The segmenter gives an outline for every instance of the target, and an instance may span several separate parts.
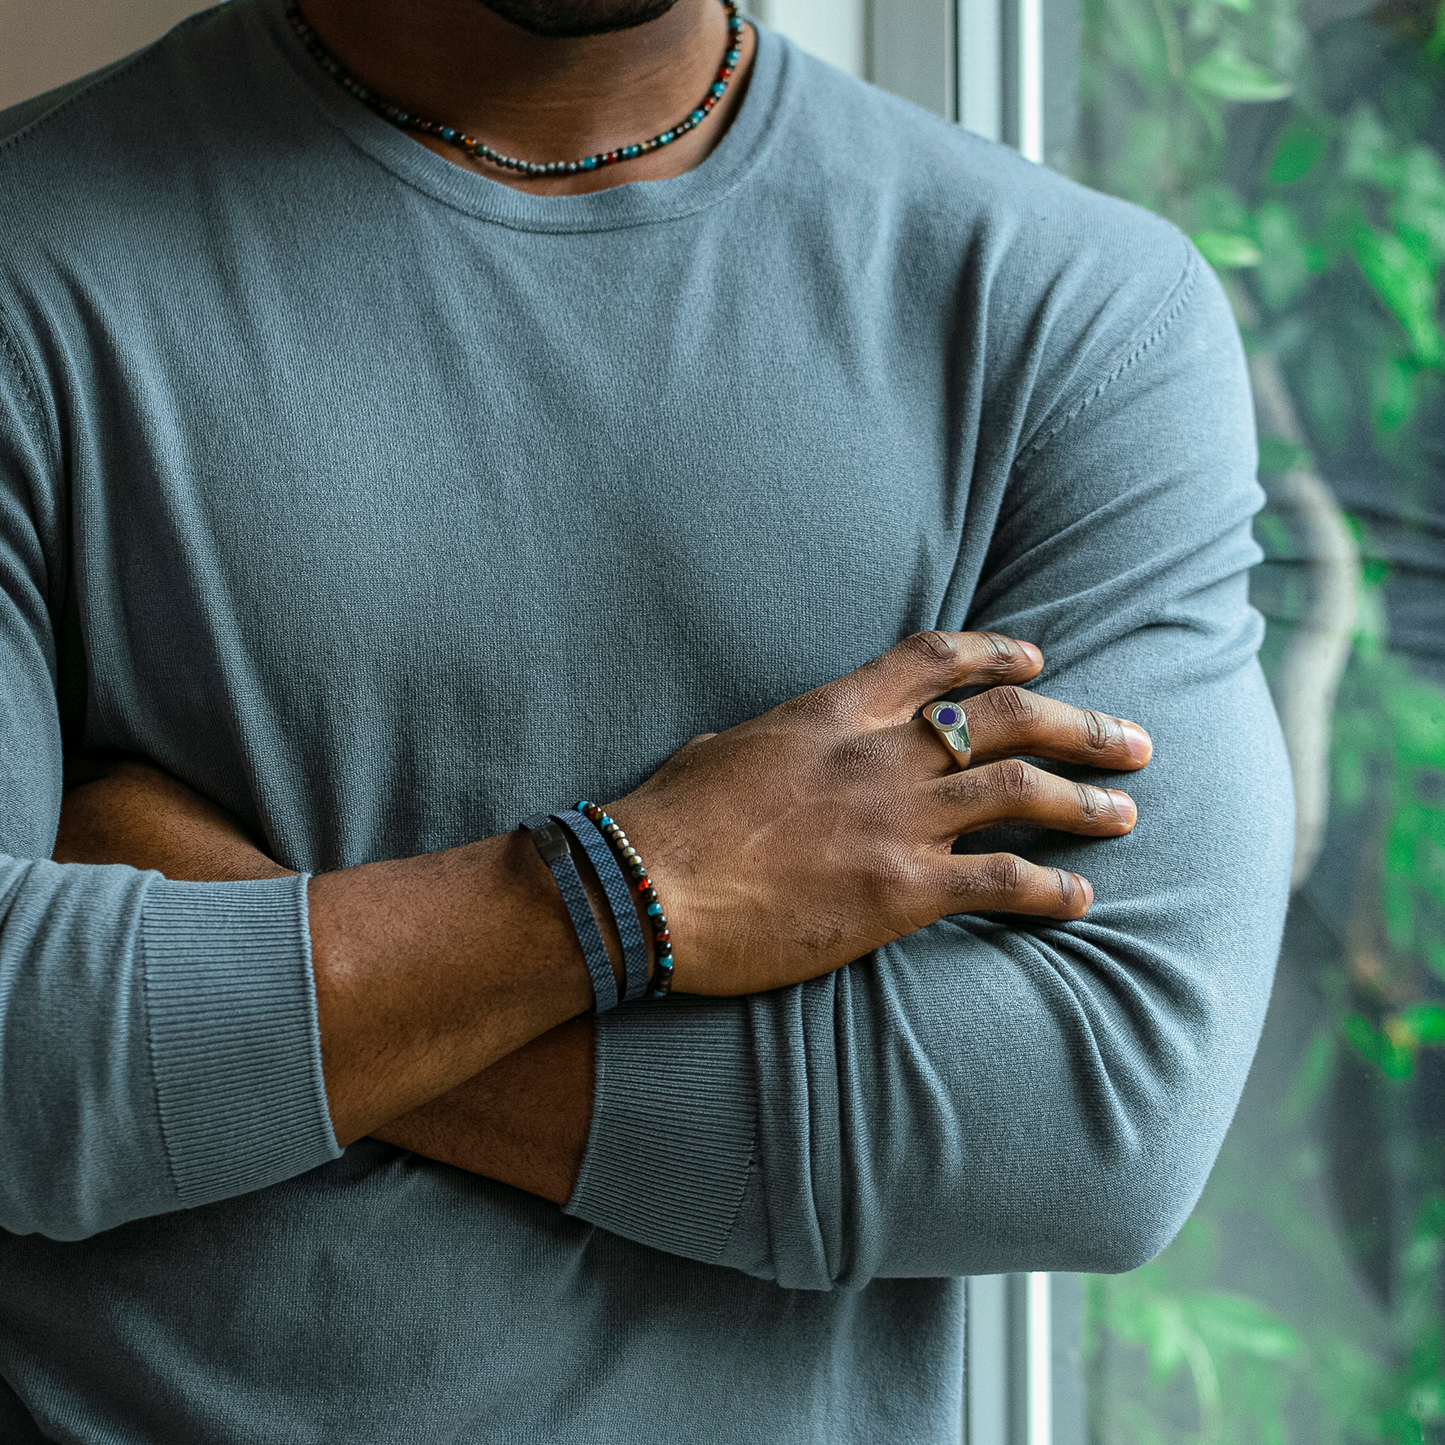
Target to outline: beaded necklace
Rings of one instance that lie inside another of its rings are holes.
[[[715,78],[697,106],[680,122],[647,140],[570,161],[538,163],[505,156],[465,132],[415,114],[371,90],[350,74],[305,20],[297,0],[286,0],[285,14],[300,41],[321,66],[362,103],[398,127],[428,134],[496,167],[532,177],[547,177],[584,172],[634,159],[668,145],[701,124],[724,96],[740,59],[742,22],[733,0],[722,0],[727,16],[728,34],[727,49]]]

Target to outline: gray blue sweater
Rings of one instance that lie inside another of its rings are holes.
[[[1258,494],[1250,407],[1238,339],[1216,280],[1178,232],[828,69],[764,30],[741,114],[711,158],[687,176],[565,199],[529,196],[450,165],[359,107],[294,44],[276,0],[231,0],[111,70],[0,116],[0,1438],[7,1442],[548,1442],[952,1442],[958,1438],[963,1274],[1022,1269],[1123,1270],[1160,1248],[1192,1207],[1235,1106],[1262,1020],[1285,901],[1292,803],[1244,587]],[[1004,844],[1085,872],[1099,900],[1084,923],[957,916],[809,984],[747,999],[627,1006],[599,1020],[595,1120],[577,1190],[566,1208],[372,1141],[336,1148],[320,1068],[303,879],[215,886],[51,861],[65,751],[138,752],[241,816],[276,858],[307,873],[444,848],[505,830],[539,807],[627,792],[686,738],[754,715],[930,626],[999,628],[1046,650],[1042,691],[1141,721],[1157,740],[1133,836],[1109,843],[1015,831]],[[564,705],[580,718],[561,745],[551,720]]]

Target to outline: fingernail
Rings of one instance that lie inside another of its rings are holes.
[[[1085,912],[1091,907],[1094,901],[1094,891],[1088,880],[1079,875],[1073,875],[1081,887],[1083,891],[1085,899]]]
[[[1043,661],[1043,656],[1041,650],[1033,644],[1025,641],[1019,641],[1017,645],[1021,648],[1033,663],[1037,665],[1041,665]]]
[[[1152,756],[1153,745],[1149,735],[1137,725],[1127,721],[1121,720],[1122,731],[1128,748],[1135,760],[1141,763],[1147,763]]]
[[[1107,793],[1114,809],[1122,821],[1131,826],[1137,821],[1137,809],[1131,797],[1127,794],[1119,790],[1107,789]]]

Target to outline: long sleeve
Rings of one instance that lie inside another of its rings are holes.
[[[1166,1244],[1196,1200],[1236,1106],[1263,1020],[1286,901],[1292,814],[1286,761],[1256,655],[1261,628],[1246,599],[1246,571],[1257,557],[1248,524],[1259,502],[1249,393],[1236,331],[1213,275],[1191,256],[1177,287],[1124,342],[1073,357],[1069,391],[1018,443],[966,615],[938,620],[1034,640],[1047,656],[1038,691],[1142,722],[1156,741],[1153,763],[1123,784],[1139,802],[1140,825],[1128,839],[1101,842],[1013,829],[965,840],[969,849],[1007,848],[1084,873],[1097,891],[1088,919],[1070,924],[977,915],[950,918],[821,980],[733,1005],[685,1004],[675,1015],[615,1016],[600,1029],[597,1122],[571,1211],[638,1240],[809,1290],[860,1285],[877,1276],[943,1276],[1024,1269],[1117,1270],[1134,1267]]]
[[[240,884],[179,884],[125,867],[60,866],[51,861],[62,791],[62,730],[56,691],[62,665],[55,639],[67,581],[66,513],[58,436],[45,395],[18,346],[0,332],[0,865],[0,1229],[75,1240],[137,1217],[204,1203],[284,1179],[335,1156],[321,1072],[303,878]]]

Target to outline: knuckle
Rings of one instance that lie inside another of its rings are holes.
[[[1010,685],[993,689],[989,695],[1002,718],[1014,728],[1020,731],[1026,731],[1032,728],[1038,719],[1040,710],[1037,698],[1031,693],[1019,687]]]
[[[963,808],[976,807],[983,801],[987,786],[988,772],[984,769],[972,769],[947,773],[938,783],[940,800],[945,804]]]
[[[1038,775],[1033,768],[1017,759],[1006,759],[995,765],[995,785],[999,799],[1005,806],[1016,808],[1026,807],[1035,799],[1038,789]]]
[[[1067,911],[1073,908],[1075,884],[1072,876],[1063,870],[1055,869],[1054,872],[1059,901],[1062,910]]]
[[[855,880],[854,886],[859,896],[876,912],[889,915],[901,913],[908,915],[914,911],[914,903],[926,886],[926,870],[904,850],[889,847],[874,854],[862,876]]]
[[[1104,795],[1097,789],[1081,784],[1075,784],[1078,809],[1083,820],[1091,824],[1099,821],[1104,810]]]
[[[1092,751],[1099,752],[1106,751],[1119,733],[1119,729],[1114,719],[1096,710],[1090,709],[1083,712],[1083,724],[1087,745]]]
[[[922,866],[902,850],[890,849],[884,851],[876,857],[872,868],[870,880],[878,897],[889,898],[906,896],[919,885],[923,871]]]
[[[936,629],[932,629],[909,635],[900,642],[899,648],[906,653],[930,665],[954,662],[957,650],[954,640],[951,635]]]
[[[981,865],[981,881],[986,892],[992,897],[1011,897],[1019,890],[1023,876],[1023,861],[1015,855],[1007,853],[996,853],[983,858]]]
[[[1012,640],[1000,634],[989,632],[976,633],[986,652],[981,664],[1000,672],[1009,672],[1016,666],[1019,660],[1018,650]]]

